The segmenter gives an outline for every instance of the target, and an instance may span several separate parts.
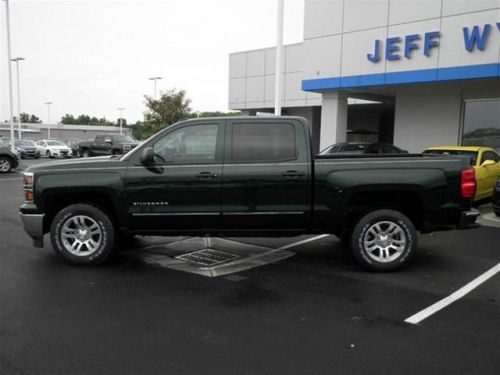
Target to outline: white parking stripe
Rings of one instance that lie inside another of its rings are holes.
[[[329,234],[322,234],[324,235],[319,235],[314,237],[299,241],[279,248],[278,250],[283,250],[298,246],[303,244],[311,242],[329,236]]]
[[[441,300],[421,311],[406,319],[404,322],[412,324],[417,324],[423,320],[434,314],[454,302],[461,298],[495,275],[500,272],[500,263],[495,266],[475,279],[464,286],[449,296]]]
[[[0,178],[0,181],[17,180],[23,180],[23,178]]]

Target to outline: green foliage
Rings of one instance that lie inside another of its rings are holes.
[[[82,114],[76,117],[70,114],[66,114],[60,119],[62,124],[85,125],[108,126],[114,126],[118,125],[109,121],[105,118],[89,117],[91,116]]]
[[[230,112],[212,111],[205,111],[201,112],[196,112],[196,117],[200,118],[209,117],[228,117],[241,116],[241,112]]]
[[[36,115],[32,114],[31,115],[27,113],[21,113],[20,115],[21,123],[40,123],[42,122]]]
[[[144,139],[171,125],[172,124],[184,119],[192,117],[191,108],[189,107],[191,100],[186,97],[186,92],[183,90],[178,91],[174,90],[168,90],[161,93],[160,98],[157,100],[145,95],[147,109],[145,113],[144,122],[136,126],[141,128],[135,132],[140,133],[139,139]]]

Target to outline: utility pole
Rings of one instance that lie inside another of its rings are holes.
[[[119,112],[119,120],[118,118],[120,130],[120,134],[122,134],[122,123],[123,125],[122,116],[122,111],[126,108],[117,108],[117,109]]]
[[[17,80],[17,85],[18,115],[18,140],[22,139],[21,118],[21,114],[20,83],[19,62],[25,60],[25,58],[23,57],[16,57],[11,60],[11,61],[16,62]]]
[[[152,80],[154,83],[154,99],[157,100],[157,80],[161,80],[163,78],[158,76],[159,77],[150,77],[149,80]]]
[[[277,15],[277,40],[276,44],[275,75],[275,115],[280,117],[281,113],[281,85],[282,65],[283,37],[283,28],[284,6],[284,0],[278,0]]]
[[[47,117],[48,133],[48,139],[52,138],[49,136],[51,135],[50,132],[50,105],[54,103],[50,102],[45,102],[45,103],[47,106]]]
[[[13,97],[12,80],[11,54],[11,47],[10,24],[10,19],[9,0],[4,0],[6,4],[6,18],[7,50],[8,69],[9,81],[9,97],[10,119],[10,129],[11,149],[13,153],[15,149],[14,123]]]

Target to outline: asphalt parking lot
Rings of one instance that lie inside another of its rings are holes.
[[[63,264],[52,251],[47,236],[44,249],[35,249],[21,226],[16,210],[22,199],[21,174],[13,173],[0,177],[0,374],[288,374],[497,374],[500,368],[498,341],[500,332],[500,221],[490,214],[487,204],[483,208],[482,227],[474,230],[437,233],[419,236],[419,251],[410,267],[395,273],[372,273],[361,270],[350,258],[334,236],[325,236],[273,239],[226,239],[217,246],[267,249],[277,257],[219,274],[203,274],[173,268],[169,252],[187,241],[207,241],[203,239],[171,238],[142,238],[118,252],[105,264],[94,268],[74,267]],[[406,321],[421,311],[432,312],[429,316],[415,324]],[[428,308],[443,300],[443,309]]]

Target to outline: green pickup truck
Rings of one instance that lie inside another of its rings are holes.
[[[319,233],[335,234],[349,245],[355,258],[367,268],[380,271],[397,269],[408,262],[416,250],[418,232],[473,227],[479,212],[471,208],[476,186],[474,172],[462,158],[447,156],[425,156],[417,154],[313,156],[309,126],[302,117],[236,117],[192,119],[178,123],[155,135],[125,155],[57,162],[30,167],[24,175],[25,202],[19,209],[25,229],[33,239],[35,247],[43,247],[43,235],[49,232],[54,251],[70,264],[97,264],[106,259],[121,236],[141,235],[284,236]]]

